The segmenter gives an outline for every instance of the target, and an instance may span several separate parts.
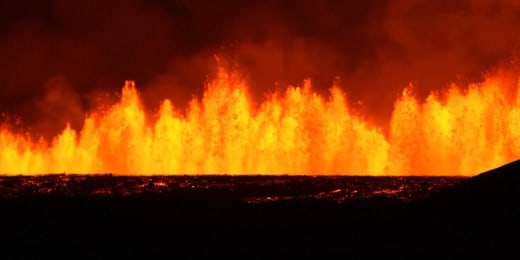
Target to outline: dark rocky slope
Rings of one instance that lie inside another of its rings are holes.
[[[412,242],[414,251],[424,255],[453,258],[452,257],[505,258],[514,257],[519,240],[520,230],[520,160],[508,164],[475,176],[435,194],[429,199],[414,205],[410,213],[403,216],[409,223],[407,229],[408,235],[403,235],[401,240]]]

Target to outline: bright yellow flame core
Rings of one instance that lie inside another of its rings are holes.
[[[156,119],[149,118],[144,111],[133,82],[127,81],[123,88],[121,100],[106,112],[97,111],[86,117],[83,129],[78,133],[68,127],[49,144],[42,140],[36,141],[27,136],[10,131],[7,127],[0,128],[0,174],[86,173],[145,174],[344,174],[367,175],[473,175],[516,159],[520,153],[520,97],[510,101],[498,82],[490,79],[479,85],[472,85],[464,92],[455,86],[448,89],[442,100],[433,93],[421,104],[407,87],[396,102],[387,136],[349,109],[345,95],[337,86],[333,86],[327,99],[312,92],[309,80],[305,81],[302,88],[289,87],[285,93],[273,95],[255,108],[247,94],[245,83],[235,74],[221,69],[216,79],[209,83],[201,100],[193,99],[185,114],[177,113],[168,99],[163,102]]]

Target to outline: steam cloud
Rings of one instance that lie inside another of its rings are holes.
[[[395,99],[403,88],[412,82],[419,96],[424,97],[429,91],[442,88],[453,82],[463,85],[481,80],[485,72],[511,61],[518,49],[520,30],[520,4],[516,1],[471,0],[441,1],[436,0],[306,1],[255,0],[249,1],[138,0],[88,1],[50,0],[36,2],[1,0],[0,7],[0,111],[20,116],[25,123],[46,136],[51,136],[61,130],[68,120],[74,128],[80,128],[84,113],[98,104],[103,93],[117,93],[126,79],[133,79],[141,89],[146,108],[154,109],[162,98],[169,98],[181,109],[193,95],[201,95],[206,80],[211,77],[215,67],[214,54],[220,55],[243,71],[255,97],[260,101],[266,92],[285,88],[288,84],[299,85],[304,78],[312,78],[316,92],[325,93],[337,76],[352,102],[362,101],[360,108],[370,119],[380,123],[387,121]]]

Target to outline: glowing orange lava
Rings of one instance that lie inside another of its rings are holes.
[[[389,133],[385,134],[349,109],[345,95],[336,85],[331,88],[329,97],[323,97],[312,92],[310,81],[305,81],[302,87],[290,87],[283,93],[273,95],[255,107],[248,96],[245,83],[235,74],[221,69],[216,79],[209,83],[202,98],[192,100],[185,113],[178,113],[169,100],[163,102],[156,117],[146,116],[133,81],[126,81],[120,101],[107,111],[95,111],[87,116],[82,130],[77,132],[68,127],[50,143],[17,133],[5,127],[0,128],[0,174],[85,173],[146,174],[344,174],[367,175],[473,175],[516,159],[520,153],[520,96],[510,101],[498,81],[489,79],[478,85],[469,86],[466,91],[452,85],[441,97],[433,93],[422,103],[412,93],[412,88],[406,88],[396,102],[389,128]]]

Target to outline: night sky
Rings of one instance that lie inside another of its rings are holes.
[[[204,83],[214,75],[216,66],[214,55],[218,55],[226,61],[224,65],[242,72],[257,102],[269,91],[282,90],[289,84],[298,85],[306,78],[311,78],[317,92],[325,94],[336,77],[351,101],[370,119],[380,123],[389,120],[393,103],[404,87],[412,82],[419,97],[424,97],[429,91],[445,87],[452,82],[462,84],[481,81],[484,74],[499,68],[509,67],[520,47],[520,5],[518,1],[453,0],[396,1],[372,0],[355,1],[251,0],[246,1],[142,0],[96,0],[82,1],[60,0],[0,0],[0,111],[19,117],[33,130],[50,136],[62,129],[68,120],[74,128],[81,128],[85,112],[103,102],[114,102],[114,97],[127,79],[135,80],[147,109],[156,110],[161,99],[170,98],[178,108],[183,108],[193,95],[203,94]]]

